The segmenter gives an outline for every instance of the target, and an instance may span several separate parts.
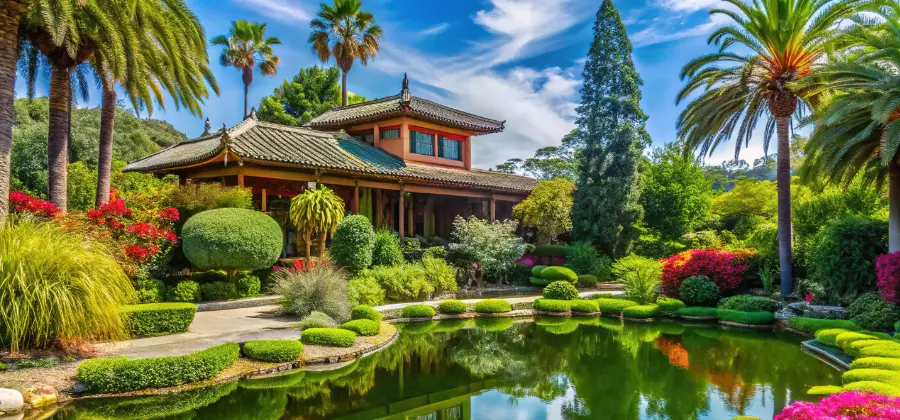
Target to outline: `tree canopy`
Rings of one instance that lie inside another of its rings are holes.
[[[572,196],[575,186],[570,180],[562,178],[551,180],[540,180],[527,198],[513,207],[513,212],[516,218],[521,219],[524,226],[536,228],[538,243],[548,244],[559,236],[570,231],[572,227],[571,215],[573,202]]]
[[[666,238],[676,239],[698,227],[709,218],[709,203],[713,195],[712,186],[698,160],[692,156],[686,155],[673,144],[654,150],[651,164],[645,178],[645,182],[641,196],[641,203],[644,209],[644,224],[656,230]]]
[[[260,120],[290,126],[301,126],[330,109],[341,105],[341,88],[339,83],[340,71],[337,67],[324,68],[319,66],[312,66],[301,69],[291,80],[286,80],[268,96],[261,99],[258,109],[258,116]],[[348,100],[350,104],[365,102],[366,98],[358,95],[350,94]]]

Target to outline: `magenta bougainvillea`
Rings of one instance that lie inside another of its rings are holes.
[[[525,255],[517,260],[516,259],[516,264],[524,265],[524,266],[528,267],[532,267],[536,265],[538,265],[538,257],[533,256],[529,255]]]
[[[823,399],[817,404],[806,402],[796,402],[785,408],[779,415],[775,416],[774,420],[889,420],[900,419],[900,398],[871,393],[866,393],[853,391],[832,395]]]
[[[743,274],[748,265],[747,261],[755,252],[751,250],[742,250],[738,252],[733,252],[711,249],[700,249],[686,251],[663,260],[662,283],[665,294],[671,297],[678,297],[681,282],[689,277],[703,275],[711,279],[719,288],[720,292],[725,292],[736,288],[743,280]]]
[[[100,228],[102,235],[111,236],[122,244],[122,250],[131,261],[138,264],[145,263],[161,252],[167,250],[177,239],[176,235],[171,231],[174,223],[179,220],[179,214],[176,208],[168,208],[153,212],[135,212],[127,207],[123,199],[114,199],[101,207],[87,212],[87,218],[96,226]]]
[[[876,272],[878,281],[877,285],[882,296],[887,302],[900,303],[900,252],[893,252],[895,253],[886,254],[879,256],[876,261]]]
[[[36,198],[21,191],[13,191],[9,193],[9,203],[10,211],[18,214],[49,218],[57,216],[60,212],[58,208],[50,202]]]

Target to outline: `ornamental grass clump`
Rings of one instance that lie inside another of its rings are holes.
[[[350,306],[347,296],[347,280],[343,270],[329,265],[319,265],[310,270],[280,270],[272,274],[274,282],[274,292],[281,296],[280,303],[284,312],[304,317],[315,311],[324,313],[338,321],[344,321],[350,317]]]
[[[576,299],[579,297],[577,289],[570,283],[566,281],[554,281],[545,288],[542,293],[544,298],[556,300],[571,300]]]
[[[779,414],[775,416],[773,420],[839,419],[880,420],[900,419],[900,398],[886,396],[875,393],[852,391],[832,395],[820,400],[818,404],[800,401],[792,403]]]
[[[359,335],[366,336],[374,336],[379,334],[380,330],[380,323],[369,319],[356,319],[347,322],[341,325],[340,328],[352,331]]]
[[[618,259],[612,266],[612,270],[613,278],[625,284],[624,292],[625,296],[632,300],[642,304],[655,302],[658,296],[657,290],[661,280],[661,264],[656,260],[635,255],[631,255]]]
[[[127,336],[126,328],[118,309],[120,305],[133,303],[137,300],[132,283],[121,267],[100,242],[85,241],[78,235],[64,232],[51,223],[37,224],[23,220],[0,227],[0,345],[16,352],[25,348],[43,348],[52,344],[57,338],[76,339],[119,339]]]
[[[404,307],[401,312],[401,316],[404,318],[431,318],[435,316],[436,312],[434,308],[428,305],[422,304],[415,304]]]
[[[487,299],[476,302],[474,308],[476,313],[494,314],[499,313],[503,313],[510,312],[512,308],[510,303],[504,300],[494,299]]]
[[[339,325],[336,321],[326,314],[314,310],[312,313],[302,318],[300,322],[296,326],[303,330],[314,328],[335,328]]]
[[[533,307],[535,310],[549,312],[560,312],[558,313],[570,312],[571,308],[571,303],[574,301],[564,300],[557,300],[545,298],[541,298],[533,301]]]
[[[457,300],[446,300],[439,303],[438,307],[438,311],[442,314],[462,314],[467,312],[467,306],[464,302]]]
[[[251,359],[267,362],[279,363],[290,362],[298,360],[303,351],[303,346],[299,340],[256,340],[245,343],[242,349],[243,354],[247,357]]]
[[[350,330],[335,328],[310,328],[302,332],[301,337],[301,343],[308,344],[319,345],[333,347],[350,347],[354,345],[357,334]]]

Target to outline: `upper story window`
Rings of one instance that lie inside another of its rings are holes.
[[[410,152],[430,156],[434,156],[434,138],[432,134],[428,134],[411,129],[410,132]]]
[[[360,141],[366,143],[370,145],[374,145],[374,130],[370,131],[355,132],[350,134],[351,136]]]
[[[398,128],[388,128],[390,129],[385,129],[380,131],[380,135],[382,140],[384,140],[400,138],[400,129]]]
[[[447,159],[458,160],[462,160],[462,142],[458,140],[445,137],[442,135],[439,136],[439,157]]]

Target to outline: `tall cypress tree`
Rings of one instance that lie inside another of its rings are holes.
[[[585,144],[573,210],[573,235],[576,240],[590,241],[610,255],[619,256],[626,253],[637,234],[636,225],[642,218],[643,210],[639,202],[640,195],[639,172],[643,149],[650,144],[650,137],[645,128],[646,117],[640,107],[642,80],[635,69],[631,56],[632,48],[619,14],[611,0],[605,0],[597,13],[593,30],[594,36],[583,72],[584,84],[581,91],[582,99],[577,111],[577,132]]]

